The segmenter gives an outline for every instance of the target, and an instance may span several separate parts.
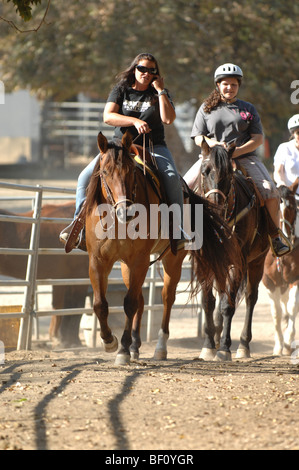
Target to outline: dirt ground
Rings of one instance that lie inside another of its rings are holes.
[[[158,363],[152,359],[156,341],[142,344],[140,360],[124,367],[114,367],[115,354],[109,355],[100,348],[94,349],[86,348],[67,350],[50,349],[48,342],[34,341],[32,351],[13,351],[5,354],[5,364],[0,364],[0,450],[111,450],[116,451],[161,450],[246,450],[299,450],[299,365],[289,357],[272,357],[274,331],[267,298],[263,289],[255,312],[253,328],[252,358],[244,361],[233,359],[232,363],[204,362],[198,359],[203,339],[196,338],[197,316],[187,311],[177,312],[173,315],[170,326],[171,332],[168,347],[168,360]],[[236,351],[244,317],[244,306],[240,306],[234,320],[232,335],[233,340],[232,353]]]
[[[169,340],[169,359],[158,364],[152,358],[156,341],[143,344],[140,359],[129,366],[119,367],[114,366],[114,354],[110,356],[100,349],[56,350],[44,350],[36,342],[33,351],[13,351],[6,354],[6,363],[0,366],[0,449],[47,450],[126,450],[130,451],[147,450],[172,450],[225,449],[242,450],[299,449],[299,365],[287,357],[272,357],[270,348],[272,341],[257,339],[253,340],[252,359],[242,361],[234,359],[232,363],[204,362],[198,359],[201,341],[193,336],[180,339],[174,337],[189,333],[196,319],[178,316],[172,322],[173,339]],[[265,324],[258,321],[258,311],[256,329],[260,331]],[[268,322],[266,333],[271,334],[271,322]],[[241,319],[235,322],[235,330],[242,324]],[[232,352],[236,351],[237,343],[234,339]],[[179,325],[186,326],[180,331]]]

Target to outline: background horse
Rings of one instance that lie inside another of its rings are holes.
[[[202,147],[203,160],[199,177],[201,181],[199,186],[207,198],[213,197],[215,203],[221,207],[227,223],[234,227],[235,236],[241,248],[244,261],[243,276],[242,284],[231,271],[233,284],[229,299],[226,293],[220,295],[220,300],[215,319],[213,317],[216,301],[211,288],[203,297],[203,304],[206,316],[204,345],[200,356],[205,360],[231,360],[231,325],[233,316],[238,303],[238,291],[240,296],[245,290],[246,302],[246,317],[237,353],[237,358],[250,357],[250,349],[249,345],[252,338],[252,319],[254,308],[258,298],[258,287],[263,275],[264,262],[269,248],[268,234],[265,214],[259,203],[258,197],[254,185],[250,184],[238,171],[234,171],[232,161],[227,151],[221,146],[216,146],[211,149],[204,140]],[[220,346],[217,352],[216,348],[220,337]]]
[[[279,190],[282,202],[281,207],[282,218],[281,223],[281,227],[284,233],[292,242],[294,247],[292,252],[286,255],[282,258],[274,258],[270,250],[266,258],[264,270],[263,282],[267,289],[269,295],[275,331],[275,342],[273,354],[278,355],[286,354],[291,356],[292,350],[292,344],[295,338],[295,324],[298,311],[299,301],[299,216],[295,196],[299,182],[299,177],[296,182],[288,188],[284,186],[280,187]],[[285,331],[283,335],[282,322],[283,316],[286,323]]]
[[[63,254],[54,257],[50,255],[39,255],[37,279],[88,278],[88,256],[75,256],[67,257]],[[52,316],[49,333],[51,338],[59,340],[61,347],[80,346],[79,330],[81,315],[62,316]],[[29,248],[32,224],[0,221],[0,246],[4,248]],[[52,286],[52,305],[54,309],[75,308],[84,308],[89,286]],[[25,279],[28,257],[20,255],[0,255],[0,274],[19,279]],[[64,223],[42,223],[40,233],[40,248],[62,248],[59,239],[59,233],[64,227]],[[59,205],[46,205],[42,208],[41,217],[65,218],[72,218],[75,210],[74,203]],[[16,214],[0,209],[0,214],[32,217],[33,211]]]
[[[154,221],[150,219],[150,208],[161,203],[161,199],[138,166],[132,156],[132,140],[128,132],[124,135],[121,144],[108,143],[107,139],[100,133],[98,137],[100,156],[88,187],[86,203],[86,242],[90,261],[89,272],[94,294],[94,310],[100,322],[102,341],[107,352],[117,351],[118,342],[108,325],[108,305],[106,294],[109,273],[116,261],[121,260],[123,280],[128,290],[124,298],[125,326],[121,341],[121,346],[116,357],[116,364],[128,364],[131,356],[138,359],[140,344],[140,325],[144,304],[142,288],[150,263],[150,253],[163,253],[169,244],[169,239],[162,239],[160,234],[155,237],[150,237],[149,228]],[[223,226],[223,222],[216,213],[212,213],[208,202],[190,192],[190,203],[194,210],[195,204],[203,204],[204,248],[192,251],[193,267],[197,288],[200,282],[211,282],[212,278],[216,277],[220,289],[225,289],[229,268],[234,263],[237,270],[240,262],[240,253],[233,241],[228,239],[229,230]],[[164,284],[162,296],[164,306],[162,323],[155,355],[159,359],[165,359],[167,355],[166,343],[169,335],[169,322],[171,309],[175,300],[176,288],[180,279],[182,264],[187,252],[181,249],[175,256],[169,249],[162,259],[164,271]],[[138,223],[148,226],[144,237],[135,237],[130,222],[137,224],[137,218],[131,212],[136,204],[146,209],[146,218]],[[107,207],[105,218],[101,213],[102,207]],[[108,233],[114,229],[114,236]],[[223,240],[220,244],[220,234]]]

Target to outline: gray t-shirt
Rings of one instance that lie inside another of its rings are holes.
[[[204,103],[200,107],[195,118],[191,134],[191,138],[202,135],[215,140],[226,143],[235,142],[237,147],[241,146],[250,140],[252,134],[263,134],[262,124],[256,108],[250,103],[238,99],[233,103],[229,104],[225,103],[220,104],[209,113],[204,112]],[[252,151],[250,155],[255,154]]]

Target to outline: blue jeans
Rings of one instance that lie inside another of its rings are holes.
[[[181,210],[181,222],[183,219],[183,194],[180,179],[171,153],[166,146],[158,145],[154,147],[154,154],[163,185],[165,189],[168,205],[178,204]],[[76,206],[75,217],[79,214],[81,208],[86,197],[86,190],[95,166],[100,155],[97,155],[79,175],[76,196]],[[182,222],[180,226],[184,226]]]

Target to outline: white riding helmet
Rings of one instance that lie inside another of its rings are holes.
[[[222,79],[228,77],[234,77],[238,79],[239,83],[241,83],[243,77],[243,73],[241,68],[238,66],[229,62],[218,67],[215,72],[214,76],[214,80],[215,84],[219,82]]]
[[[299,128],[299,114],[296,114],[289,119],[288,124],[288,128],[291,133],[296,129]]]

